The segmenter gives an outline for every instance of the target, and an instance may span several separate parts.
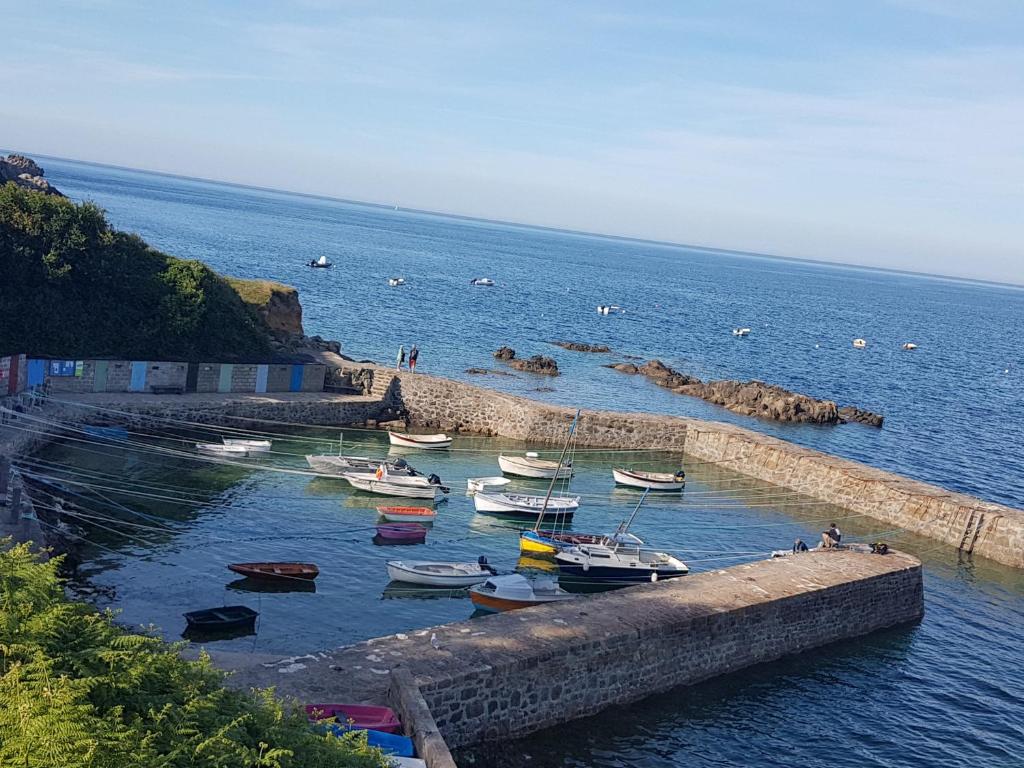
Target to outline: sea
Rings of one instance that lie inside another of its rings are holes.
[[[563,405],[676,414],[725,421],[1003,504],[1024,506],[1023,288],[503,224],[39,157],[51,182],[73,199],[97,202],[116,226],[175,256],[202,260],[226,275],[277,280],[299,288],[307,333],[339,340],[347,356],[386,362],[416,343],[421,370]],[[773,488],[713,466],[693,464],[682,496],[650,502],[638,517],[636,531],[701,571],[767,556],[800,536],[813,543],[832,517],[855,539],[885,539],[919,556],[925,564],[926,615],[922,623],[872,635],[657,696],[506,745],[499,753],[465,751],[459,764],[617,767],[768,765],[889,766],[1024,766],[1024,574]],[[98,593],[129,624],[155,624],[171,639],[183,630],[182,612],[231,600],[255,606],[261,612],[258,634],[215,644],[222,650],[286,655],[469,617],[474,613],[464,595],[427,593],[389,584],[382,564],[396,554],[372,543],[373,500],[323,480],[271,470],[304,467],[303,453],[336,449],[340,436],[355,453],[387,449],[376,433],[295,428],[275,440],[274,453],[249,468],[216,468],[187,456],[191,440],[217,437],[179,427],[164,435],[108,444],[65,442],[40,455],[38,469],[97,488],[139,513],[135,528],[96,529],[82,568]],[[786,425],[743,417],[602,366],[653,358],[700,378],[756,379],[885,414],[885,427]],[[484,438],[460,438],[450,454],[429,462],[454,489],[422,548],[406,548],[396,556],[471,560],[482,554],[501,567],[515,566],[515,526],[473,513],[464,478],[496,472],[495,453],[530,447]],[[572,491],[583,495],[587,527],[612,527],[637,500],[634,494],[609,488],[609,464],[667,465],[670,457],[580,451]],[[316,559],[323,571],[315,593],[254,593],[227,577],[225,561]],[[491,355],[501,345],[557,359],[561,375],[556,378],[467,374],[466,368],[501,368]],[[573,353],[551,345],[556,339],[608,345],[609,354]],[[323,254],[336,265],[324,271],[305,266]],[[494,288],[470,285],[477,276],[493,278]],[[620,307],[606,316],[595,311],[600,304]],[[403,277],[406,285],[389,288],[388,277]]]

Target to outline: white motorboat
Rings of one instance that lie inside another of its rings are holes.
[[[853,340],[852,344],[854,348],[862,349],[866,348],[867,344],[866,340],[862,338],[858,338]]]
[[[312,469],[320,473],[339,477],[346,473],[368,470],[374,471],[381,465],[385,466],[389,475],[402,475],[415,476],[420,474],[402,458],[378,458],[359,456],[348,456],[328,454],[308,455],[304,458]]]
[[[489,278],[485,277],[475,278],[470,281],[470,284],[476,286],[481,286],[492,287],[496,285],[495,281]]]
[[[902,345],[901,349],[908,351],[916,349],[918,345],[911,342],[907,342]]]
[[[245,439],[236,439],[222,438],[224,446],[241,446],[245,448],[250,452],[269,452],[273,443],[269,440]]]
[[[347,480],[355,479],[362,480],[373,480],[391,482],[396,485],[419,486],[440,485],[439,478],[435,475],[428,476],[418,475],[393,474],[384,467],[378,466],[374,472],[358,470],[352,470],[344,473],[340,476]]]
[[[555,558],[561,573],[572,577],[606,581],[624,581],[631,582],[654,581],[682,576],[689,572],[685,563],[669,554],[618,542],[610,542],[606,544],[583,544],[557,552]]]
[[[444,434],[418,435],[414,435],[406,433],[389,432],[389,440],[391,445],[399,447],[423,449],[436,450],[449,448],[453,439]]]
[[[387,280],[389,286],[393,287],[402,286],[406,284],[405,278],[399,277],[392,277]]]
[[[548,578],[528,579],[521,574],[509,574],[498,576],[491,576],[482,583],[470,588],[470,597],[475,606],[479,609],[496,612],[525,608],[549,603],[575,599],[579,596],[562,589],[555,580]]]
[[[391,580],[427,586],[454,588],[467,587],[483,582],[494,575],[494,571],[485,563],[414,561],[391,560],[386,563],[387,571]]]
[[[746,327],[741,328],[734,328],[732,332],[733,336],[747,336],[751,333],[751,329]]]
[[[243,446],[237,445],[228,445],[221,443],[196,443],[195,446],[198,452],[210,455],[238,458],[239,457],[245,457],[249,455],[249,449]]]
[[[522,457],[499,455],[498,459],[499,467],[503,473],[522,477],[542,479],[561,478],[571,478],[573,473],[571,463],[561,464],[557,461],[546,460],[538,458],[537,454],[531,452]]]
[[[329,268],[334,265],[329,261],[325,255],[321,255],[317,260],[308,262],[308,266],[314,268]]]
[[[437,501],[443,499],[447,489],[437,484],[427,485],[412,485],[395,482],[401,478],[390,477],[386,479],[379,480],[372,476],[349,474],[343,476],[351,486],[359,490],[380,495],[409,498],[422,498]]]
[[[685,486],[685,473],[682,469],[675,473],[662,473],[648,472],[629,469],[613,468],[612,475],[616,484],[655,491],[679,491]]]
[[[494,513],[534,520],[541,516],[567,518],[572,516],[580,506],[580,497],[548,497],[535,495],[478,492],[473,496],[475,511],[486,513]]]
[[[467,479],[467,490],[472,493],[478,492],[497,491],[511,483],[510,479],[500,476],[493,476],[491,477],[471,478]]]

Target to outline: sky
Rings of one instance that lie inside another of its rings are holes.
[[[0,146],[43,154],[471,216],[738,250],[1018,283],[1024,282],[1024,6],[1017,0],[944,0],[601,2],[431,2],[328,0],[168,3],[116,0],[0,0],[5,31],[0,53]]]

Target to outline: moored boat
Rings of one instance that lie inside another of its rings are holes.
[[[528,530],[520,533],[520,551],[524,553],[553,555],[560,551],[584,544],[605,544],[614,540],[619,534],[608,535],[604,534],[561,532],[546,530]],[[643,543],[641,539],[630,534],[626,534],[631,543]]]
[[[687,574],[689,569],[682,561],[666,553],[623,544],[618,542],[606,544],[583,544],[554,554],[561,574],[577,578],[600,581],[644,582],[677,577]]]
[[[332,720],[348,724],[353,728],[373,730],[389,733],[399,733],[402,726],[394,711],[388,707],[350,704],[311,704],[304,707],[310,721],[319,722]]]
[[[377,511],[384,520],[390,522],[414,522],[425,523],[432,522],[435,518],[437,513],[434,509],[426,507],[404,506],[377,506]]]
[[[367,470],[374,471],[383,464],[389,475],[399,475],[418,476],[418,472],[402,458],[398,457],[376,458],[360,456],[349,456],[328,454],[306,455],[306,461],[313,470],[327,475],[340,476],[347,472]]]
[[[258,612],[245,606],[226,606],[184,613],[189,631],[210,633],[229,632],[244,630],[253,631]]]
[[[467,478],[467,488],[470,493],[494,491],[500,490],[511,482],[508,478],[497,476],[491,477]]]
[[[571,463],[560,466],[559,462],[539,458],[536,454],[531,452],[523,456],[513,456],[499,455],[498,460],[499,467],[503,473],[527,478],[544,479],[559,478],[564,479],[569,478],[573,475]]]
[[[305,580],[315,580],[319,574],[319,570],[316,564],[296,562],[254,562],[229,564],[228,569],[243,576],[256,579],[282,581]]]
[[[854,348],[862,349],[866,348],[867,344],[866,340],[862,338],[858,338],[853,340],[852,344]]]
[[[681,469],[674,473],[659,473],[620,468],[613,468],[612,473],[614,480],[617,484],[655,491],[679,491],[685,486],[685,472]]]
[[[415,523],[386,523],[376,526],[375,544],[419,544],[425,542],[427,531],[425,526]]]
[[[477,512],[502,514],[530,520],[553,517],[571,518],[580,505],[580,497],[550,497],[520,494],[490,493],[477,492],[474,496],[474,507]]]
[[[403,479],[409,480],[417,478],[400,478],[390,477],[378,481],[373,475],[363,475],[351,473],[342,476],[353,487],[360,490],[379,495],[396,497],[430,499],[437,501],[444,499],[448,489],[438,484],[409,484],[398,482]]]
[[[747,327],[740,328],[733,328],[732,335],[742,337],[747,336],[751,333],[751,329]]]
[[[475,278],[470,281],[470,285],[479,286],[492,287],[496,285],[495,281],[493,279],[485,277],[481,277],[479,278]]]
[[[239,446],[243,447],[250,452],[270,452],[273,443],[269,440],[247,439],[236,439],[222,438],[224,446]]]
[[[414,435],[406,433],[389,432],[389,440],[391,445],[398,447],[434,450],[447,449],[452,444],[452,439],[444,434],[418,435]]]
[[[480,584],[474,586],[469,589],[471,600],[481,610],[497,612],[513,610],[573,599],[578,596],[562,589],[553,579],[543,578],[531,580],[519,573],[497,576],[492,576]]]
[[[406,284],[405,278],[399,277],[392,277],[387,280],[389,286],[394,287],[402,286]]]
[[[210,455],[234,458],[243,458],[248,456],[250,452],[245,446],[235,445],[228,445],[221,443],[196,443],[195,446],[198,452]]]
[[[475,563],[463,562],[404,561],[395,560],[387,561],[387,572],[392,581],[436,587],[458,588],[471,586],[482,582],[494,575],[494,571],[487,563],[483,557]]]

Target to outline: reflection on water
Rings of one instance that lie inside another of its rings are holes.
[[[244,592],[278,593],[297,592],[316,592],[316,583],[312,580],[295,578],[288,580],[272,580],[243,577],[226,584],[227,589]]]

